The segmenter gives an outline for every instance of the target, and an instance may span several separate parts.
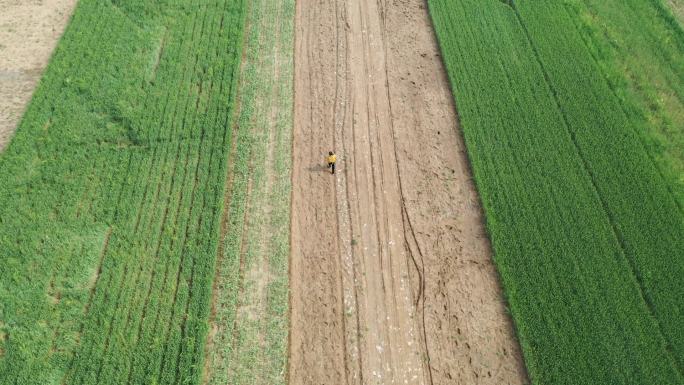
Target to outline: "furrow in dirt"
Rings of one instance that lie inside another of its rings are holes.
[[[425,3],[420,0],[339,0],[335,1],[301,0],[297,6],[291,277],[291,309],[290,384],[427,384],[438,383],[477,384],[521,384],[527,381],[519,349],[504,303],[467,160],[452,99]],[[322,163],[329,149],[338,153],[338,173],[332,176]]]

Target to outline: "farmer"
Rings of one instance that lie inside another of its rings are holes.
[[[328,164],[328,168],[331,169],[331,173],[334,174],[335,172],[336,155],[331,151],[330,151],[327,158]]]

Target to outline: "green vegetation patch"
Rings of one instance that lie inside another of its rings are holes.
[[[153,384],[198,383],[201,377],[226,173],[232,139],[231,120],[240,58],[244,12],[242,0],[170,0],[158,1],[116,0],[81,0],[11,144],[0,157],[0,336],[0,384]]]
[[[476,181],[486,213],[487,225],[495,251],[495,256],[531,378],[534,384],[683,384],[684,357],[684,307],[680,304],[684,294],[684,260],[680,257],[684,246],[684,217],[669,179],[645,147],[638,121],[625,108],[587,44],[580,20],[568,2],[444,0],[428,1],[454,93]],[[651,23],[663,22],[662,18],[650,18]]]
[[[578,26],[589,49],[614,93],[619,99],[623,109],[633,123],[649,153],[659,170],[668,181],[680,207],[684,207],[684,32],[667,7],[658,0],[645,1],[639,0],[615,1],[577,0],[567,3],[568,9]]]
[[[286,384],[288,316],[288,268],[290,224],[291,158],[293,112],[293,48],[295,4],[293,0],[252,0],[248,7],[245,31],[245,52],[239,84],[236,154],[229,197],[228,223],[215,285],[215,333],[208,352],[209,358],[207,384]]]

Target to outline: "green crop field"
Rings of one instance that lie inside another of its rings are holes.
[[[80,0],[10,145],[0,155],[0,385],[177,384],[285,384],[288,380],[289,277],[292,155],[293,148],[295,0]],[[684,0],[427,0],[449,78],[507,302],[533,385],[684,385]],[[344,23],[320,17],[316,29],[335,21],[335,31],[345,31]],[[338,43],[356,33],[348,27]],[[339,1],[339,19],[348,4]],[[409,12],[400,1],[390,6]]]
[[[244,6],[241,0],[167,0],[153,3],[130,0],[81,0],[13,140],[0,159],[0,248],[2,255],[0,266],[0,384],[195,384],[201,381],[215,263],[219,238],[226,172],[233,140],[232,114],[241,53]]]
[[[637,1],[610,2],[594,0],[568,2],[568,7],[590,50],[613,91],[620,100],[623,108],[638,131],[647,149],[665,178],[669,180],[680,207],[684,207],[684,53],[684,33],[665,5],[657,2]]]
[[[684,272],[684,222],[677,168],[682,128],[674,123],[682,108],[672,105],[654,108],[656,119],[649,119],[643,108],[649,105],[650,89],[637,94],[644,79],[621,80],[625,66],[640,60],[653,68],[668,65],[669,71],[656,76],[670,77],[677,85],[662,85],[672,100],[680,98],[683,34],[669,11],[659,1],[517,1],[429,0],[430,9],[449,74],[495,254],[530,376],[534,384],[684,384],[684,286],[680,283]],[[649,59],[647,51],[630,52],[597,30],[617,28],[632,30],[627,38],[635,43],[654,40],[668,49],[656,52],[663,56]],[[596,26],[587,25],[586,15],[597,14],[608,20],[611,11],[645,19],[639,23],[650,28],[636,28],[629,19],[598,22]],[[665,135],[672,145],[658,147],[656,135]],[[614,51],[596,51],[614,43]]]

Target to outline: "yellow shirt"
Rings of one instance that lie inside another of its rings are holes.
[[[329,156],[328,157],[328,163],[335,163],[336,161],[336,155],[334,154]]]

